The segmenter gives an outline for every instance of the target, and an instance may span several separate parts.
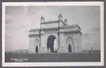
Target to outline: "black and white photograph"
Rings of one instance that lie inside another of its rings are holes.
[[[45,66],[82,66],[80,65],[89,66],[89,65],[96,66],[102,66],[104,63],[104,38],[103,40],[104,35],[103,31],[104,27],[103,16],[103,10],[104,10],[103,6],[103,2],[54,2],[42,2],[38,3],[34,2],[32,3],[28,2],[24,3],[10,3],[5,3],[5,2],[1,5],[3,5],[2,11],[3,15],[2,14],[3,21],[2,26],[2,44],[3,42],[2,49],[2,59],[3,57],[2,65],[5,66],[24,66],[25,64],[28,66],[40,66],[40,64],[44,65]]]

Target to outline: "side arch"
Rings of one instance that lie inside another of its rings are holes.
[[[38,39],[35,39],[35,53],[38,53],[39,47],[39,43],[40,43]]]
[[[72,37],[68,36],[70,37],[67,37],[66,42],[66,47],[68,51],[69,52],[73,52],[74,51],[73,48],[74,50],[73,41]]]

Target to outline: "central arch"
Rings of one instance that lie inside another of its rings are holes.
[[[48,37],[47,44],[47,50],[48,48],[50,52],[55,52],[54,49],[54,40],[57,38],[55,36],[51,35]]]

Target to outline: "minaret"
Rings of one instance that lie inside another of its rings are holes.
[[[58,22],[59,20],[58,25],[58,44],[59,48],[58,46],[58,52],[63,53],[67,51],[63,48],[65,47],[64,44],[64,40],[62,39],[66,39],[64,37],[63,29],[62,29],[59,28],[62,27],[63,28],[64,26],[64,22],[62,18],[63,18],[62,14],[60,13],[58,16]]]
[[[42,16],[40,20],[41,20],[41,23],[44,23],[45,19],[43,16]]]
[[[64,23],[66,26],[68,22],[67,19],[64,19]]]
[[[59,22],[60,21],[62,21],[62,17],[63,17],[61,13],[58,15]]]
[[[43,30],[44,26],[43,28],[44,24],[41,24],[45,22],[45,18],[43,16],[39,19],[41,20],[40,27],[39,36],[40,40],[40,44],[39,53],[41,53],[45,52],[45,49],[43,48],[44,44],[43,45],[45,38],[44,34],[45,34]]]

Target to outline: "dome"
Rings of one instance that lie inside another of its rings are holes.
[[[59,17],[63,17],[61,13],[57,16]]]
[[[43,31],[41,31],[41,34],[45,34],[45,32]]]
[[[67,19],[64,19],[64,22],[68,22]]]
[[[43,16],[40,18],[44,20],[44,17]]]
[[[66,26],[68,22],[67,19],[64,19],[64,23]]]

